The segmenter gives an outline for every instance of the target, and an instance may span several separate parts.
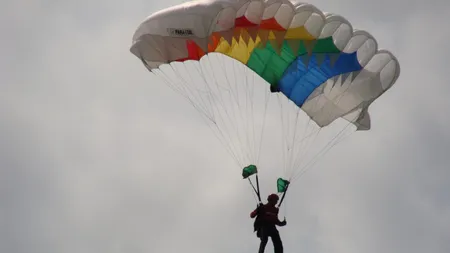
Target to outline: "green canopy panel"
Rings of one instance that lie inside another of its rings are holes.
[[[290,183],[290,182],[281,178],[280,177],[277,181],[277,189],[279,193],[283,193],[286,192],[287,189]]]
[[[242,175],[244,179],[248,178],[250,176],[257,173],[257,167],[254,165],[250,165],[246,167],[245,167],[242,172]]]

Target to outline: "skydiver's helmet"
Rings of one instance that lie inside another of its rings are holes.
[[[277,204],[276,203],[278,202],[279,198],[279,196],[277,194],[273,193],[274,194],[270,194],[267,199],[269,203]]]

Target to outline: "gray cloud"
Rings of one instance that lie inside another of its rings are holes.
[[[160,1],[96,2],[83,1],[54,3],[46,1],[24,2],[10,1],[0,11],[0,29],[7,32],[1,42],[0,148],[0,252],[24,252],[256,252],[258,241],[254,236],[248,214],[254,206],[248,185],[239,178],[239,170],[193,109],[180,97],[150,75],[128,50],[134,29],[150,13],[177,3]],[[285,213],[290,225],[281,229],[286,251],[321,252],[450,252],[450,213],[448,155],[450,145],[448,109],[450,105],[446,60],[450,53],[446,44],[450,34],[442,29],[450,4],[446,1],[423,2],[415,1],[313,1],[321,10],[339,13],[346,17],[358,28],[367,29],[379,40],[380,46],[392,50],[400,60],[403,71],[397,84],[372,106],[373,130],[367,133],[356,133],[333,150],[314,168],[293,185],[287,198]],[[274,170],[262,175],[263,192],[268,194],[278,173]],[[277,162],[265,157],[267,167],[277,166]]]

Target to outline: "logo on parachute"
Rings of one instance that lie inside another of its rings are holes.
[[[190,29],[182,29],[168,28],[167,30],[170,35],[175,36],[193,36],[194,34],[192,30]]]

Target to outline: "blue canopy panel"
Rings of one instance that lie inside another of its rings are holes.
[[[278,84],[280,91],[297,105],[301,107],[312,92],[318,87],[329,79],[335,76],[360,70],[363,68],[358,61],[356,52],[350,54],[346,53],[341,53],[339,57],[334,64],[332,64],[329,55],[325,53],[325,59],[320,64],[317,59],[319,55],[324,56],[324,54],[313,54],[309,57],[306,55],[297,57],[289,66],[283,75]],[[305,60],[305,56],[310,59]]]

